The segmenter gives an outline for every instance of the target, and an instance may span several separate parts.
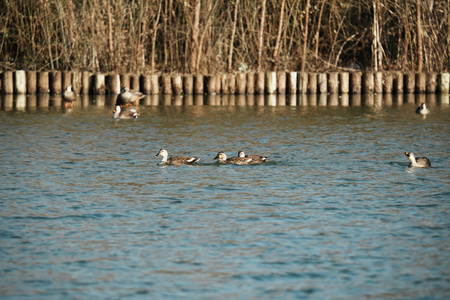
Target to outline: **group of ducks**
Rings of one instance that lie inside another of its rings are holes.
[[[246,155],[243,151],[239,151],[237,157],[232,157],[228,158],[226,154],[221,151],[213,158],[218,160],[219,163],[228,164],[242,165],[259,164],[264,163],[268,161],[268,157],[261,155]],[[161,148],[158,153],[154,157],[161,156],[162,158],[162,164],[177,165],[191,165],[197,163],[201,158],[190,156],[173,156],[169,157],[167,150]]]
[[[137,106],[140,99],[145,97],[144,93],[130,89],[127,87],[123,87],[120,94],[118,95],[113,113],[113,119],[133,119],[138,118],[139,115],[136,109],[130,108],[126,108],[133,103]],[[232,157],[228,158],[224,152],[219,152],[214,159],[218,159],[219,163],[241,165],[258,164],[268,162],[267,157],[260,155],[246,155],[243,151],[239,151],[237,157]],[[188,156],[173,156],[169,157],[167,150],[161,149],[154,157],[162,156],[162,164],[181,165],[189,165],[197,163],[201,158]],[[405,152],[405,154],[408,158],[410,160],[409,167],[431,167],[431,163],[429,159],[425,157],[417,157],[411,152]],[[68,85],[62,95],[66,108],[69,103],[73,109],[73,104],[77,98],[76,93],[72,90],[72,86]],[[416,110],[417,114],[425,115],[431,112],[423,102]],[[125,106],[125,111],[121,108]]]

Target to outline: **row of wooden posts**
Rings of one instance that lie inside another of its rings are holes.
[[[150,75],[116,74],[95,74],[85,71],[63,71],[43,72],[18,70],[1,72],[0,81],[0,92],[4,94],[61,94],[67,85],[71,85],[74,91],[79,94],[119,94],[122,87],[129,87],[148,95],[155,94],[172,94],[176,95],[191,94],[293,94],[299,93],[304,94],[339,94],[428,93],[435,93],[448,94],[450,89],[450,73],[411,73],[389,72],[351,72],[313,73],[291,72],[269,72],[208,75],[154,74]]]

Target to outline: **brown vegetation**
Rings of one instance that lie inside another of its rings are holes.
[[[79,70],[152,73],[156,72],[203,73],[230,72],[247,67],[251,70],[294,70],[317,71],[346,69],[358,66],[367,70],[385,70],[441,72],[450,70],[450,0],[229,0],[35,0],[5,0],[0,2],[0,69],[7,70],[25,68],[32,70]]]

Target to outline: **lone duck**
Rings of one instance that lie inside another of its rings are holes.
[[[218,153],[214,159],[218,159],[219,163],[232,164],[243,165],[247,165],[251,164],[253,160],[252,158],[244,157],[233,157],[227,158],[227,155],[223,152],[222,151]]]
[[[242,151],[238,151],[238,157],[245,157],[253,159],[251,163],[259,163],[268,162],[267,157],[261,155],[257,155],[247,154],[247,155]]]
[[[73,109],[74,101],[76,101],[77,97],[74,91],[72,91],[72,86],[70,85],[68,85],[62,94],[63,101],[64,99],[65,109],[70,101],[71,107]]]
[[[145,95],[141,92],[130,89],[128,87],[124,87],[121,89],[121,93],[117,96],[116,105],[120,105],[121,106],[123,105],[128,106],[128,105],[133,103],[133,101],[137,107],[139,100],[145,97]]]
[[[135,109],[122,110],[120,105],[116,105],[116,107],[114,111],[113,112],[113,119],[134,119],[138,118],[139,114],[138,113]]]
[[[189,165],[197,163],[200,159],[200,158],[189,156],[174,156],[168,157],[168,151],[164,149],[160,149],[158,153],[154,157],[161,156],[162,156],[162,163],[166,164],[175,165]]]
[[[408,158],[410,160],[409,167],[423,167],[423,168],[427,167],[431,167],[431,163],[429,159],[425,157],[418,157],[416,158],[412,152],[405,152],[405,154]]]
[[[418,114],[422,114],[424,115],[430,113],[430,110],[427,108],[425,103],[423,103],[416,109],[416,113]]]

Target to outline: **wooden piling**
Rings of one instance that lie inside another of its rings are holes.
[[[142,74],[140,77],[140,84],[141,92],[146,95],[150,95],[151,93],[151,89],[150,76],[148,75]]]
[[[183,76],[183,90],[184,94],[193,94],[194,86],[194,79],[192,75],[188,74]]]
[[[403,74],[398,72],[397,72],[393,74],[393,92],[399,94],[403,93],[404,89],[403,78]]]
[[[308,74],[305,72],[299,72],[297,77],[298,81],[298,92],[301,94],[306,94],[308,91]]]
[[[106,93],[109,94],[116,94],[116,95],[120,93],[120,76],[117,74],[109,74],[111,75],[107,75],[105,79],[106,81]]]
[[[26,72],[23,70],[18,70],[14,72],[14,92],[17,94],[26,94]]]
[[[140,75],[136,74],[132,74],[130,80],[130,88],[136,91],[141,91],[140,86]]]
[[[220,77],[220,84],[221,88],[220,91],[217,92],[225,95],[229,93],[229,89],[228,82],[227,74],[221,74]]]
[[[404,74],[404,92],[407,93],[414,93],[415,87],[415,74],[413,73],[408,73]]]
[[[161,91],[160,92],[160,87],[159,80],[160,76],[157,74],[152,74],[148,77],[150,77],[150,90],[151,94],[155,95],[159,95]]]
[[[363,93],[368,94],[373,94],[374,90],[374,74],[371,72],[367,72],[363,74]]]
[[[62,85],[62,72],[58,71],[53,71],[49,73],[50,89],[50,93],[53,94],[61,94],[63,90]]]
[[[236,75],[232,74],[228,74],[227,77],[228,86],[228,90],[229,94],[235,94],[236,92]]]
[[[327,74],[325,73],[319,73],[317,78],[318,80],[318,89],[319,93],[321,93],[325,94],[328,92],[327,85],[328,85]]]
[[[286,72],[278,72],[276,73],[277,75],[276,81],[277,89],[277,93],[280,94],[285,94],[286,92],[286,82],[287,84]]]
[[[47,72],[39,72],[38,75],[38,93],[41,94],[45,94],[49,93],[49,73]]]
[[[162,93],[165,95],[170,95],[173,93],[172,86],[172,78],[170,75],[166,74],[162,75]]]
[[[204,76],[201,74],[196,74],[194,78],[194,94],[200,95],[204,94]]]
[[[440,73],[438,77],[438,89],[439,93],[444,94],[449,94],[450,86],[450,73]]]
[[[254,73],[247,73],[246,84],[246,94],[249,95],[254,94],[255,92],[255,77]]]
[[[354,94],[360,94],[362,90],[361,83],[361,81],[362,73],[358,72],[352,72],[350,77],[351,79],[350,83],[351,93]]]
[[[238,95],[242,95],[246,93],[247,78],[245,73],[238,73],[236,76],[236,92]]]
[[[266,72],[265,75],[265,92],[268,94],[272,94],[276,92],[277,88],[277,79],[276,72]]]
[[[426,93],[426,73],[417,73],[415,76],[415,92],[421,94]]]
[[[13,72],[11,71],[4,71],[2,75],[2,90],[3,94],[13,94],[14,92],[14,85]]]
[[[265,92],[265,75],[263,72],[259,72],[255,74],[255,93],[258,94],[264,94]]]
[[[105,76],[106,75],[97,73],[93,76],[93,80],[92,93],[95,95],[104,95],[106,90],[105,81]],[[103,98],[99,98],[97,99],[101,99]]]
[[[381,72],[375,72],[374,75],[374,93],[378,94],[382,94],[383,92],[383,73]]]
[[[172,85],[173,91],[175,95],[179,95],[183,94],[183,80],[181,75],[177,74],[174,74],[172,78]]]
[[[309,73],[308,76],[308,85],[307,89],[308,93],[313,94],[317,93],[317,73]]]
[[[342,94],[348,94],[349,92],[349,83],[350,85],[349,77],[349,73],[347,72],[342,72],[340,73],[339,74],[339,92]],[[348,107],[348,103],[347,101],[347,105]]]
[[[76,94],[80,94],[82,86],[82,74],[78,71],[73,71],[72,74],[72,89]]]
[[[121,88],[126,87],[131,88],[131,75],[129,74],[121,74],[120,77]]]
[[[297,76],[298,78],[298,76],[297,72],[289,72],[287,73],[286,84],[287,84],[286,91],[289,94],[296,94],[298,89],[297,87],[298,81]]]
[[[217,94],[216,84],[216,80],[218,80],[218,78],[214,75],[209,75],[205,77],[206,94],[211,95],[213,95]]]
[[[429,73],[427,74],[427,78],[426,89],[427,93],[434,93],[436,92],[437,84],[437,78],[436,73]]]
[[[26,74],[26,89],[28,94],[36,94],[37,90],[37,72],[35,71],[27,71]]]
[[[83,71],[81,77],[81,94],[88,95],[91,89],[91,73],[87,71]]]
[[[384,78],[383,83],[383,91],[385,94],[389,94],[393,92],[393,74],[390,72],[385,72],[383,75]]]
[[[62,74],[62,90],[65,90],[66,87],[70,85],[72,85],[72,72],[70,71],[63,71]]]
[[[335,72],[328,73],[328,77],[327,75],[328,80],[327,84],[328,86],[327,88],[329,93],[334,94],[338,94],[339,92],[339,74]]]

